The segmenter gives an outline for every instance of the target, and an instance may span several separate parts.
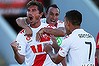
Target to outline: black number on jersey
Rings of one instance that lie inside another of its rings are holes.
[[[91,42],[85,42],[85,44],[90,45],[89,52],[89,57],[88,61],[90,61],[91,53],[92,49],[92,45]]]

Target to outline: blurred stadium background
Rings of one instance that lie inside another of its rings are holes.
[[[17,65],[19,64],[15,61],[13,52],[11,46],[10,48],[10,43],[15,39],[17,34],[22,28],[21,28],[17,25],[15,21],[17,19],[15,18],[21,17],[25,17],[26,15],[26,5],[28,1],[31,1],[29,0],[0,0],[0,66],[19,66],[21,65]],[[67,11],[72,9],[79,10],[83,15],[83,19],[82,28],[83,28],[89,32],[96,38],[96,36],[99,31],[99,0],[36,0],[42,2],[45,8],[51,4],[55,4],[54,3],[58,5],[60,9],[61,12],[60,15],[59,19],[62,20],[63,20],[64,16],[64,15]],[[24,66],[26,65],[22,65],[20,66]]]

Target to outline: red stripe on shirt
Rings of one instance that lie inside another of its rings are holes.
[[[34,61],[34,64],[31,66],[42,66],[43,65],[46,58],[47,54],[40,54],[42,55],[37,55]]]

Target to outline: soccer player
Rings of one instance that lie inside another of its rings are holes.
[[[99,66],[99,31],[96,38],[96,55],[95,62],[95,66]]]
[[[71,10],[67,12],[66,13],[64,20],[65,23],[64,23],[66,31],[66,32],[68,35],[68,37],[67,38],[63,40],[61,47],[58,53],[56,54],[55,55],[52,51],[52,46],[49,44],[45,44],[44,48],[46,49],[43,49],[47,52],[53,62],[57,64],[61,62],[65,57],[68,59],[67,62],[67,66],[95,66],[95,58],[96,44],[94,38],[91,34],[87,32],[83,29],[80,28],[80,27],[82,20],[82,15],[79,11],[75,10]]]
[[[60,10],[56,4],[53,4],[51,5],[47,8],[45,16],[47,18],[43,18],[42,17],[41,22],[48,24],[51,24],[55,26],[56,26],[57,29],[56,29],[42,28],[41,30],[37,32],[36,39],[37,41],[41,41],[40,40],[41,33],[45,33],[57,36],[56,38],[59,46],[61,45],[62,41],[65,37],[63,37],[65,34],[66,33],[63,27],[64,27],[64,22],[63,22],[59,20],[58,20],[60,12]],[[27,18],[28,17],[21,17],[17,19],[16,20],[16,21],[18,25],[26,30],[26,35],[28,36],[32,36],[33,33],[32,32],[30,28],[29,26],[28,28],[28,25],[29,23],[25,21]],[[66,64],[64,60],[62,63],[63,66],[66,66]],[[60,36],[62,37],[59,37]]]
[[[46,11],[46,16],[45,14],[46,18],[42,18],[41,21],[42,22],[48,24],[52,24],[57,27],[57,28],[62,29],[64,30],[64,28],[63,29],[64,26],[64,22],[63,22],[59,20],[58,20],[60,12],[60,10],[56,4],[53,4],[49,6]],[[32,32],[30,28],[28,26],[29,23],[25,21],[27,18],[28,17],[20,17],[16,19],[16,21],[18,25],[26,30],[26,35],[28,36],[32,36]],[[51,30],[51,32],[49,29],[50,34],[51,34],[58,36],[62,36],[66,35],[64,34],[65,32],[65,30],[64,33],[63,32],[61,34],[61,30],[59,34],[59,31],[55,30],[57,31],[53,30],[55,31]],[[59,35],[57,35],[57,34],[58,34]]]
[[[31,28],[31,29],[33,33],[32,37],[24,36],[25,35],[25,31],[24,29],[21,31],[20,32],[17,36],[16,41],[11,43],[11,47],[12,47],[14,52],[16,61],[20,64],[22,64],[25,60],[26,66],[52,66],[50,65],[55,66],[57,66],[57,64],[53,63],[49,57],[50,56],[45,53],[47,52],[44,52],[43,48],[43,44],[45,43],[49,43],[51,42],[50,37],[50,35],[49,35],[45,33],[44,33],[40,39],[39,43],[37,40],[36,42],[36,33],[42,28],[46,28],[44,27],[49,28],[54,28],[52,29],[57,28],[53,25],[46,24],[42,22],[40,22],[40,20],[43,14],[43,8],[42,4],[36,1],[30,1],[27,5],[28,10],[27,11],[27,17],[26,22],[30,23],[29,24],[29,26],[27,27]]]

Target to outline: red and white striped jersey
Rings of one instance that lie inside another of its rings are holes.
[[[53,62],[52,61],[49,56],[49,55],[46,54],[46,52],[44,52],[43,47],[44,49],[44,45],[43,44],[47,42],[47,43],[50,42],[48,43],[52,42],[49,35],[45,34],[43,36],[40,41],[41,42],[37,42],[36,39],[36,34],[40,29],[45,27],[56,28],[55,26],[46,24],[41,22],[41,25],[37,28],[31,28],[33,32],[33,36],[31,37],[24,36],[25,34],[25,30],[20,31],[20,32],[17,37],[16,40],[19,44],[19,49],[21,50],[17,51],[22,55],[25,55],[25,60],[26,66],[58,66]]]

